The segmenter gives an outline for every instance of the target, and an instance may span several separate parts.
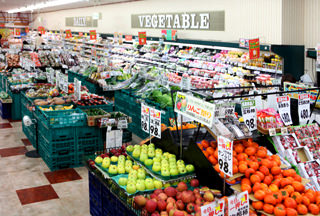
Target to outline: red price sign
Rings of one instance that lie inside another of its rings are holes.
[[[234,195],[228,198],[228,215],[231,216],[235,216],[240,215],[245,216],[249,215],[249,198],[248,193],[249,192],[245,191],[239,194],[235,195]]]
[[[25,30],[26,33],[29,33],[29,27],[26,27]]]
[[[96,30],[90,30],[90,40],[96,40],[97,39]]]
[[[38,28],[38,32],[41,34],[45,34],[45,28],[43,26],[39,26]]]
[[[79,32],[79,36],[82,37],[83,36],[83,32]]]
[[[132,41],[132,35],[125,35],[125,40],[128,41]]]
[[[253,39],[249,40],[249,58],[252,59],[256,59],[260,57],[260,47],[259,38],[255,39]]]
[[[15,36],[20,36],[21,34],[21,30],[19,28],[15,28],[14,30],[15,34]]]
[[[65,29],[66,37],[67,38],[71,38],[72,37],[72,33],[70,29],[66,30]]]
[[[204,216],[223,216],[224,214],[224,212],[225,204],[223,199],[217,202],[213,202],[207,205],[202,206],[201,209],[201,215]]]
[[[143,45],[146,44],[146,38],[147,40],[146,36],[146,32],[139,32],[138,35],[139,41],[139,45]]]

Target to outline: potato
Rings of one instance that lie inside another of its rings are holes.
[[[47,105],[48,105],[48,102],[46,101],[41,101],[34,104],[40,106]]]

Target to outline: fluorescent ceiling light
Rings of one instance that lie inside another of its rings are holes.
[[[44,8],[58,6],[75,3],[80,2],[87,2],[90,0],[54,0],[52,1],[48,1],[41,3],[36,4],[27,6],[25,7],[18,8],[6,11],[9,13],[14,13],[30,11],[36,10]]]

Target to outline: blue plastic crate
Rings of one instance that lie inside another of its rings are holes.
[[[2,118],[3,119],[7,119],[11,118],[11,109],[12,103],[3,103],[0,99],[0,114]]]
[[[97,204],[98,200],[97,202],[94,198],[90,197],[90,212],[91,216],[102,216],[102,209],[101,205],[100,208]]]

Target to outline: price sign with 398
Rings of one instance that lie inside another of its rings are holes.
[[[218,136],[218,159],[219,169],[226,175],[231,177],[232,175],[233,177],[233,141],[227,138],[222,136]]]
[[[277,97],[277,101],[278,109],[280,116],[285,125],[287,126],[292,124],[292,121],[290,107],[290,97],[288,96],[279,96],[281,97]]]

